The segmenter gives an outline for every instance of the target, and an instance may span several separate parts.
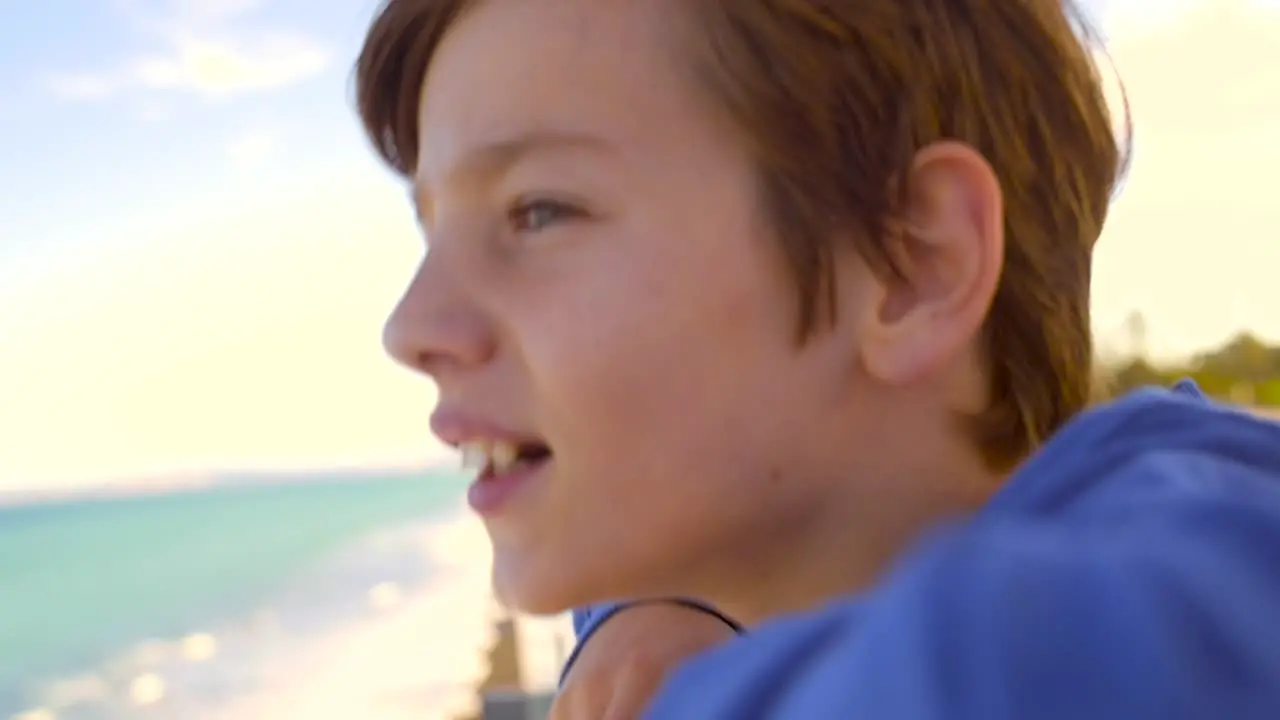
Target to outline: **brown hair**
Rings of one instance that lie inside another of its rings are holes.
[[[978,441],[991,465],[1008,468],[1088,403],[1094,374],[1088,298],[1092,249],[1127,157],[1116,137],[1093,56],[1094,36],[1070,0],[682,0],[696,75],[736,125],[760,169],[766,203],[800,294],[799,328],[802,340],[832,315],[835,238],[848,237],[852,226],[859,251],[882,272],[894,272],[887,248],[903,188],[894,189],[918,150],[941,138],[965,142],[984,154],[1001,182],[1006,204],[1006,263],[984,333],[991,395],[988,409],[973,421]],[[423,79],[436,45],[470,0],[388,0],[374,21],[356,67],[357,103],[368,134],[384,159],[398,172],[411,175],[418,154],[417,113]]]

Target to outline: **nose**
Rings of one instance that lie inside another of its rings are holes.
[[[430,251],[426,255],[401,299],[386,322],[383,333],[384,348],[393,359],[411,369],[429,375],[439,383],[445,375],[484,364],[493,356],[496,344],[492,323],[467,289],[467,280],[461,268],[441,252]]]

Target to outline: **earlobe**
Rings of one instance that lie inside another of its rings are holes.
[[[907,184],[906,202],[895,235],[883,239],[897,273],[885,279],[884,291],[870,325],[864,348],[864,361],[869,371],[889,384],[905,384],[942,368],[974,339],[984,324],[999,281],[1004,257],[1003,196],[993,170],[982,155],[964,143],[945,141],[924,148],[916,155]]]

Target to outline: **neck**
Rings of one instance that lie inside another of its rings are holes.
[[[842,477],[826,485],[831,491],[784,527],[772,528],[735,563],[740,574],[731,572],[709,597],[723,611],[748,626],[782,615],[806,610],[869,588],[922,533],[946,520],[966,515],[981,507],[1000,483],[976,456],[967,461],[946,463],[944,471],[920,469],[916,472],[881,476],[891,478],[869,490]]]

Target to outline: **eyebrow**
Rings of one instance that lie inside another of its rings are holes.
[[[482,145],[465,153],[448,171],[447,175],[470,182],[490,183],[509,172],[513,167],[532,156],[559,152],[584,150],[597,153],[608,153],[614,151],[614,146],[598,136],[587,134],[545,130],[529,132]],[[410,189],[410,197],[419,218],[425,219],[431,206],[430,197],[420,178],[415,178]]]

